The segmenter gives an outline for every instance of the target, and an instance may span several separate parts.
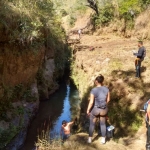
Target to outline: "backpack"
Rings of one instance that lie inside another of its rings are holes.
[[[147,111],[149,101],[150,103],[150,98],[146,103],[144,103],[143,109],[146,113]]]

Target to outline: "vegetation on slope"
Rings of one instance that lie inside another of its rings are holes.
[[[47,48],[51,48],[56,54],[57,55],[59,53],[63,54],[60,52],[63,51],[64,47],[65,39],[65,32],[61,26],[60,20],[55,11],[53,7],[54,4],[53,4],[51,0],[36,1],[32,0],[28,1],[22,0],[2,0],[0,3],[0,28],[3,35],[2,36],[0,40],[4,42],[19,44],[25,47],[22,47],[28,49],[26,48],[30,47],[38,51],[40,47],[45,45]],[[61,60],[61,66],[56,65],[61,68],[66,60],[64,60],[64,55],[59,55],[59,63]],[[58,63],[58,59],[57,58],[56,62]]]
[[[134,20],[138,15],[149,7],[150,1],[148,0],[142,1],[144,0],[125,0],[127,1],[119,0],[110,0],[112,1],[106,0],[100,0],[102,1],[97,1],[97,5],[99,10],[99,15],[95,14],[93,16],[94,25],[97,27],[104,26],[108,26],[109,24],[110,23],[117,19],[121,20],[123,19],[127,25],[126,24],[127,28],[132,28],[133,30],[134,24]]]
[[[15,53],[15,57],[17,54],[17,57],[22,56],[30,51],[36,56],[43,47],[45,48],[45,51],[50,51],[55,62],[55,79],[60,77],[63,73],[65,67],[68,60],[69,54],[66,43],[65,31],[61,26],[60,19],[58,15],[56,15],[56,11],[54,9],[54,3],[50,0],[9,0],[0,0],[0,36],[1,34],[0,40],[1,46],[11,45],[8,47],[16,47],[16,50],[12,49],[8,49],[6,53]],[[31,93],[30,85],[32,81],[26,84],[18,84],[13,87],[10,82],[10,86],[5,84],[2,79],[1,85],[0,104],[0,149],[7,145],[10,141],[20,130],[24,126],[24,122],[23,118],[27,115],[32,116],[30,110],[26,110],[26,106],[22,106],[23,103],[34,102],[38,99],[33,97]],[[12,121],[16,116],[18,119],[16,124]],[[3,52],[3,46],[0,52],[5,53],[6,49],[5,48]],[[0,67],[2,68],[3,62],[1,62]],[[14,106],[13,103],[16,103],[17,107]],[[20,102],[22,105],[20,105],[16,102]]]

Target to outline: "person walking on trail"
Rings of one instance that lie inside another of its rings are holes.
[[[81,31],[82,33],[81,29],[78,30],[78,34],[79,40],[81,37]]]
[[[89,134],[88,143],[90,143],[92,142],[92,138],[95,124],[97,116],[98,117],[100,118],[100,125],[102,136],[101,143],[104,144],[105,144],[106,140],[106,116],[108,111],[107,104],[110,100],[110,93],[108,88],[104,86],[103,85],[104,77],[102,75],[98,75],[100,76],[97,76],[94,83],[95,83],[96,87],[92,89],[90,95],[90,99],[87,110],[87,115],[89,116],[90,120]]]
[[[65,120],[62,121],[61,131],[60,135],[61,134],[63,141],[67,140],[70,136],[70,130],[72,125],[73,125],[77,118],[75,118],[75,120],[71,122],[68,122]]]
[[[143,41],[138,41],[138,46],[139,48],[138,53],[132,53],[136,56],[137,56],[136,60],[135,61],[136,77],[139,78],[140,78],[141,74],[141,62],[143,61],[146,54],[146,50],[144,46],[143,45]]]

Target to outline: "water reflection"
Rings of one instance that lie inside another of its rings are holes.
[[[59,136],[62,123],[63,120],[65,120],[69,122],[71,119],[71,114],[70,107],[71,109],[70,104],[70,98],[69,100],[70,96],[70,87],[68,84],[67,87],[66,96],[64,100],[63,109],[61,114],[55,122],[54,121],[53,128],[51,130],[50,134],[51,138],[54,138],[55,136]]]

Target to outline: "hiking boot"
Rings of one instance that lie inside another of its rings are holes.
[[[102,137],[101,142],[101,144],[105,144],[106,142],[106,141],[105,137]]]
[[[92,142],[92,139],[89,137],[87,142],[90,143]]]

